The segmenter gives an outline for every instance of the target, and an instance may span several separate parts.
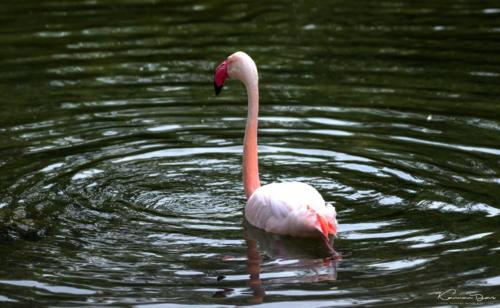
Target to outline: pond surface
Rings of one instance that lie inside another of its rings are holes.
[[[500,304],[500,4],[496,1],[275,1],[260,5],[252,1],[25,1],[2,1],[0,11],[0,305],[36,303],[53,306],[179,304],[241,305],[261,302],[270,307],[285,303],[290,307],[316,307],[389,304],[437,305],[478,302],[476,295],[487,297],[481,304]],[[259,66],[261,101],[259,146],[262,183],[298,180],[313,185],[337,208],[340,233],[334,244],[343,259],[337,262],[322,259],[317,243],[277,237],[244,226],[243,209],[245,205],[240,166],[246,107],[244,88],[236,81],[229,82],[218,98],[213,93],[213,70],[226,56],[240,49],[251,55]],[[451,289],[459,296],[473,295],[474,299],[451,301],[437,295]]]

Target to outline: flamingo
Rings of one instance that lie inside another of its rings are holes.
[[[214,84],[216,96],[220,93],[226,79],[231,78],[240,80],[246,88],[248,100],[248,110],[243,149],[243,184],[247,202],[245,209],[245,218],[252,225],[267,232],[296,237],[321,237],[329,247],[329,235],[336,235],[337,231],[336,211],[332,205],[325,202],[320,193],[313,187],[305,183],[295,182],[272,183],[267,185],[261,186],[259,177],[257,140],[259,100],[258,73],[256,65],[250,56],[239,50],[227,58],[215,69]]]

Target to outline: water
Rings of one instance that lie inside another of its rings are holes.
[[[500,208],[499,196],[500,172],[500,6],[497,1],[413,2],[276,1],[258,6],[254,2],[134,1],[25,1],[0,3],[0,107],[0,303],[59,305],[187,304],[238,305],[257,303],[312,307],[391,304],[440,305],[460,303],[437,298],[438,294],[454,288],[457,295],[496,297],[479,303],[499,304]],[[241,146],[247,105],[242,85],[230,81],[219,98],[213,95],[213,68],[235,50],[246,50],[258,63],[261,84],[260,157],[262,182],[299,180],[315,186],[337,209],[341,232],[333,244],[344,257],[340,262],[323,261],[319,243],[270,236],[245,226],[242,213],[245,203],[240,174]],[[477,304],[477,298],[461,301]]]

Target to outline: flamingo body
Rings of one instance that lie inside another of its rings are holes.
[[[331,204],[326,204],[319,192],[309,185],[297,182],[275,183],[261,186],[259,176],[257,142],[259,99],[258,76],[257,68],[254,61],[245,53],[240,51],[231,55],[216,68],[214,78],[214,84],[216,95],[220,93],[226,79],[233,78],[240,80],[246,87],[248,99],[248,110],[243,149],[243,181],[247,202],[245,209],[245,217],[249,223],[258,228],[272,233],[302,237],[321,237],[326,240],[330,234],[336,235],[337,225],[335,208]]]
[[[326,237],[330,234],[336,235],[336,213],[334,207],[326,203],[318,191],[308,184],[297,182],[288,182],[284,183],[273,183],[257,188],[248,201],[245,210],[245,217],[249,223],[256,227],[272,233],[288,235],[300,237],[317,237],[323,235]]]

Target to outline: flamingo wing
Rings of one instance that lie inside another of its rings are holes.
[[[336,228],[337,226],[335,208],[329,204],[325,204],[325,202],[319,193],[312,187],[303,183],[291,182],[289,183],[275,183],[263,186],[257,189],[250,198],[245,209],[245,216],[249,223],[256,227],[272,233],[303,237],[316,237],[322,234],[326,237],[330,234],[336,234]]]

